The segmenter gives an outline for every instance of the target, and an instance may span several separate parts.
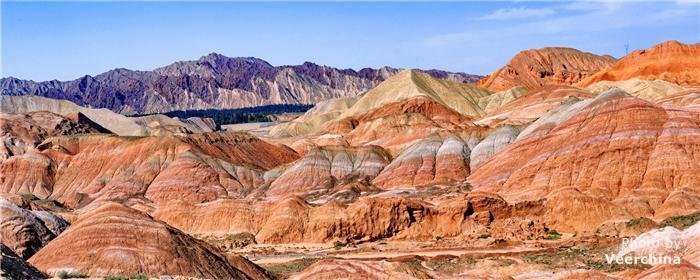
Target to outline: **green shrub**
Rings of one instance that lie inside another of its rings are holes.
[[[61,279],[76,278],[86,278],[89,276],[81,272],[75,271],[59,271],[56,275],[57,277]]]
[[[486,239],[491,237],[491,235],[487,233],[488,234],[482,234],[478,237],[481,239]]]
[[[700,212],[696,212],[688,215],[670,217],[662,221],[658,226],[662,228],[665,227],[670,226],[674,227],[678,229],[684,229],[689,227],[700,221]]]
[[[552,230],[548,232],[548,233],[544,238],[544,239],[549,240],[555,240],[559,239],[562,235],[563,234],[559,233],[555,230]]]
[[[121,276],[114,276],[110,275],[105,277],[104,276],[104,280],[127,280],[128,278]]]
[[[435,240],[438,241],[442,240],[444,238],[441,236],[435,236]]]
[[[262,264],[262,266],[265,270],[269,272],[278,279],[284,279],[289,278],[290,274],[298,273],[319,260],[321,260],[317,258],[302,258],[283,263]]]
[[[335,241],[334,246],[335,249],[338,250],[339,250],[345,246],[346,244],[343,243],[339,241]]]
[[[149,278],[149,277],[144,275],[138,274],[139,275],[134,275],[130,277],[130,279],[135,280],[148,280]]]

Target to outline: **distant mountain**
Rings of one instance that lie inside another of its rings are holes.
[[[124,114],[166,112],[175,110],[236,108],[275,104],[312,104],[333,98],[355,96],[372,88],[387,78],[398,73],[400,69],[385,67],[378,69],[365,68],[358,71],[350,69],[338,69],[307,62],[301,65],[276,67],[261,59],[249,57],[230,58],[216,53],[212,53],[197,60],[177,62],[151,71],[136,71],[125,69],[116,69],[94,76],[87,75],[72,81],[57,81],[35,82],[11,77],[0,79],[1,95],[35,95],[58,99],[66,99],[82,106],[105,108]],[[435,70],[426,70],[430,75],[439,78],[468,83],[480,80],[481,76]]]

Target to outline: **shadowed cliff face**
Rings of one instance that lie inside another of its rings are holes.
[[[151,113],[192,109],[225,108],[235,108],[274,104],[312,104],[333,98],[355,96],[372,88],[385,79],[399,72],[398,69],[386,67],[379,69],[366,68],[359,71],[322,66],[307,62],[301,65],[275,67],[263,60],[255,58],[231,58],[213,53],[196,60],[178,62],[150,71],[136,71],[125,69],[115,69],[93,77],[88,75],[72,81],[61,82],[57,81],[36,82],[9,77],[0,80],[2,95],[36,95],[58,99],[66,99],[82,106],[105,108],[122,113]],[[434,70],[425,71],[436,77],[462,82],[475,82],[480,76]]]

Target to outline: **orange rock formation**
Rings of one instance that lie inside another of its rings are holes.
[[[577,86],[584,87],[595,83],[599,81],[617,81],[628,80],[634,78],[649,80],[659,79],[682,85],[700,85],[700,50],[700,43],[692,44],[684,44],[677,41],[666,41],[645,50],[638,50],[631,53],[621,59],[612,66],[597,73],[577,83]]]
[[[570,48],[551,48],[534,49],[523,51],[517,54],[504,66],[478,82],[477,85],[487,88],[493,91],[501,91],[517,86],[523,86],[529,89],[538,88],[547,85],[571,85],[613,64],[615,60],[612,56],[600,56]]]

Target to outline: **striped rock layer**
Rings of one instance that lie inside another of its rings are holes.
[[[63,135],[68,135],[99,132],[98,128],[92,127],[88,124],[82,123],[75,119],[68,118],[54,113],[42,111],[25,114],[11,114],[4,111],[0,115],[0,162],[13,156],[21,155],[36,148],[42,141],[49,137]]]
[[[22,259],[27,259],[61,233],[68,225],[66,221],[59,217],[49,212],[24,209],[3,197],[0,197],[0,241]]]
[[[117,275],[172,275],[195,276],[217,279],[250,279],[247,275],[229,264],[225,257],[217,250],[204,242],[193,238],[168,225],[153,219],[146,214],[120,204],[110,202],[99,206],[83,215],[62,234],[29,259],[29,262],[41,270],[53,275],[62,270],[69,271],[77,271],[94,276]]]
[[[601,71],[575,84],[580,87],[586,87],[600,81],[622,81],[637,78],[644,80],[663,80],[680,85],[690,85],[695,86],[700,85],[700,43],[692,44],[684,44],[677,41],[666,41],[645,50],[637,50],[627,55],[608,68]]]
[[[126,201],[132,199],[135,204],[145,198],[156,203],[173,199],[181,199],[200,202],[229,197],[243,197],[265,182],[261,176],[265,171],[281,164],[291,162],[297,158],[297,154],[289,149],[273,145],[245,133],[206,133],[193,135],[156,137],[121,137],[109,135],[92,135],[57,137],[46,140],[39,148],[39,153],[12,158],[0,164],[0,190],[4,192],[16,192],[26,190],[37,196],[53,199],[71,208],[78,208],[97,200],[109,200]],[[28,178],[41,178],[34,185]],[[26,186],[34,186],[41,182],[42,187],[31,189]]]
[[[327,191],[339,186],[356,182],[366,184],[380,172],[391,160],[390,156],[382,147],[372,146],[354,147],[332,146],[323,146],[310,151],[281,173],[277,179],[272,182],[267,193],[271,195],[277,195],[300,194],[312,191]]]
[[[199,204],[176,201],[161,205],[153,212],[153,216],[189,234],[204,235],[221,235],[246,232],[255,236],[256,242],[270,244],[308,242],[352,242],[393,238],[401,240],[432,240],[436,236],[466,238],[476,238],[482,234],[489,233],[496,238],[511,240],[523,238],[539,238],[545,235],[544,226],[538,217],[544,213],[542,202],[529,202],[522,204],[509,204],[497,195],[476,192],[468,195],[457,195],[451,200],[435,203],[419,199],[396,197],[362,197],[349,204],[333,201],[320,205],[312,205],[295,196],[263,203],[249,200],[237,200],[225,199]]]
[[[571,85],[613,64],[615,60],[612,56],[600,56],[570,48],[555,48],[534,49],[519,52],[504,66],[478,82],[477,85],[495,91],[502,91],[517,86],[522,86],[529,89],[533,89],[548,85]]]
[[[513,125],[517,126],[524,125],[528,125],[548,112],[564,103],[586,99],[596,96],[587,91],[567,86],[548,86],[543,88],[522,93],[516,98],[502,105],[483,117],[474,121],[475,125],[491,127],[499,127],[505,125]]]
[[[455,135],[442,136],[434,134],[409,147],[388,165],[384,169],[372,182],[381,189],[411,188],[422,186],[449,183],[463,181],[470,173],[469,164],[470,148],[464,140]]]
[[[700,210],[700,165],[700,140],[699,113],[678,108],[665,108],[631,96],[619,90],[611,90],[594,99],[573,104],[563,115],[568,117],[557,119],[539,127],[538,131],[518,140],[497,154],[489,161],[472,173],[468,180],[476,189],[500,194],[509,201],[522,201],[546,198],[550,212],[547,216],[551,223],[562,229],[581,230],[594,229],[605,220],[635,216],[644,216],[659,219]]]

